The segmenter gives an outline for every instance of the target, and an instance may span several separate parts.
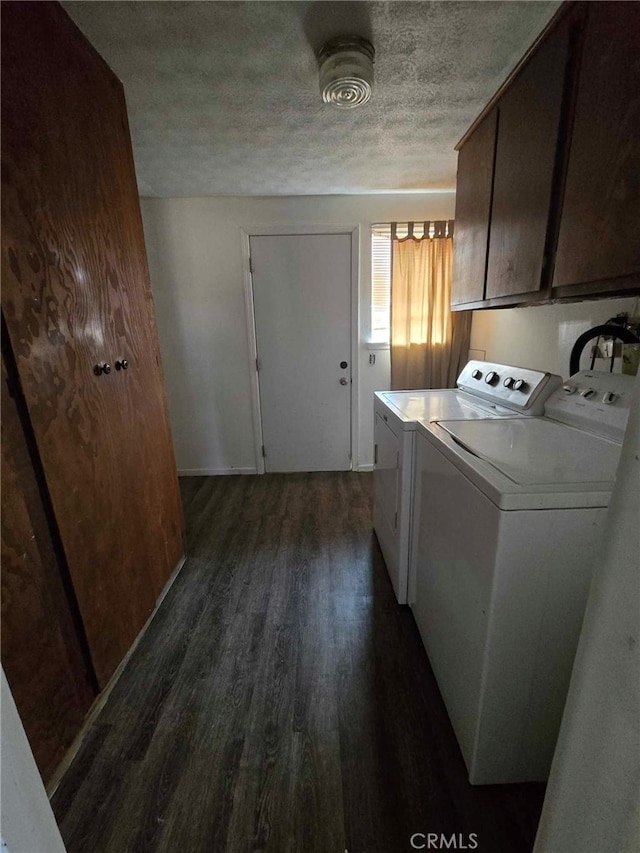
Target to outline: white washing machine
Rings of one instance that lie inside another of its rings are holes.
[[[447,419],[417,427],[413,541],[408,598],[474,785],[546,780],[559,729],[593,568],[615,474],[634,381],[633,377],[585,371],[573,377],[547,400],[544,417],[474,421]]]
[[[453,418],[470,420],[524,416],[542,413],[545,400],[561,383],[561,378],[547,373],[487,362],[470,361],[459,375],[456,389],[376,392],[374,399],[374,490],[373,523],[398,602],[405,605],[407,599],[411,522],[412,486],[416,423]]]

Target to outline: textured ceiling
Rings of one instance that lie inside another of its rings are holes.
[[[455,187],[456,157],[453,146],[557,8],[557,2],[165,2],[92,2],[64,2],[65,8],[124,83],[141,195],[164,197],[215,195],[284,195],[444,189]],[[376,48],[374,95],[370,103],[355,110],[339,110],[321,103],[315,53],[330,36],[353,33],[369,38]]]

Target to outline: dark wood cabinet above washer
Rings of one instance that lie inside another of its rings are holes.
[[[452,309],[501,307],[640,292],[640,243],[637,226],[640,216],[640,73],[636,45],[640,43],[640,3],[566,3],[460,143],[459,151],[452,294]],[[478,245],[478,228],[475,219],[478,176],[493,173],[485,232],[484,259]],[[487,141],[487,122],[495,121],[494,149]]]
[[[493,110],[483,120],[460,153],[459,160],[455,220],[456,224],[455,251],[453,257],[453,280],[457,285],[452,296],[452,304],[463,304],[483,299],[491,205],[494,157],[497,123],[497,110]]]
[[[588,3],[587,18],[573,120],[573,126],[553,280],[554,294],[571,296],[614,293],[640,287],[640,3]]]
[[[539,291],[541,287],[549,211],[550,206],[570,28],[566,22],[555,30],[530,60],[501,99],[497,108],[499,112],[485,298],[503,297]]]

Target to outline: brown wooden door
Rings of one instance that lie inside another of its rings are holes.
[[[554,31],[522,70],[499,101],[499,120],[487,274],[486,299],[516,294],[533,293],[541,288],[545,245],[549,215],[568,47],[569,28],[567,20]]]
[[[122,85],[56,3],[3,3],[2,51],[3,169],[2,304],[24,394],[98,678],[103,687],[153,609],[158,594],[182,555],[181,514]],[[110,374],[94,375],[94,365],[110,363]],[[115,370],[117,359],[127,359],[128,370]]]
[[[492,186],[497,120],[497,111],[493,110],[480,124],[460,149],[458,163],[452,281],[452,306],[461,305],[481,301],[484,297],[488,241],[491,210]]]
[[[10,392],[4,356],[2,360],[1,410],[2,414],[2,507],[1,572],[2,604],[1,633],[2,663],[39,769],[46,783],[74,739],[97,692],[71,602],[64,584],[49,525],[20,417],[17,386],[13,384],[13,396]]]
[[[579,76],[574,120],[553,282],[554,288],[569,288],[565,293],[556,291],[554,295],[574,295],[611,292],[640,287],[640,3],[593,2],[587,4],[587,20]]]

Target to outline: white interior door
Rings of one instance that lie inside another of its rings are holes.
[[[315,234],[307,235],[253,236],[250,240],[262,427],[266,472],[349,470],[351,466],[351,234]]]

